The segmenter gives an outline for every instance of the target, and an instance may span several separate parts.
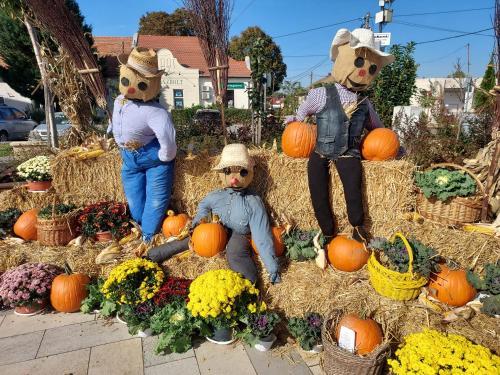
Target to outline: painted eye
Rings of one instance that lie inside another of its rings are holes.
[[[124,86],[129,86],[130,82],[126,77],[122,77],[121,80],[121,84]]]
[[[246,177],[248,174],[248,170],[246,169],[241,169],[240,172],[240,176],[242,177]]]
[[[376,73],[377,69],[377,65],[373,64],[369,67],[369,70],[368,70],[371,75],[374,75]]]
[[[144,91],[146,91],[148,87],[147,83],[143,82],[140,82],[138,85],[139,90]]]
[[[364,66],[365,61],[363,57],[359,57],[355,59],[354,64],[357,68],[360,68]]]

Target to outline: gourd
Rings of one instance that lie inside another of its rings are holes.
[[[28,241],[37,239],[37,226],[36,228],[37,221],[37,217],[39,209],[34,208],[23,213],[18,219],[14,225],[13,229],[15,234],[25,240]]]
[[[87,297],[88,293],[87,286],[90,282],[90,278],[86,274],[80,273],[73,273],[67,263],[65,263],[65,274],[61,274],[54,278],[51,288],[50,299],[52,305],[56,311],[65,312],[75,312],[80,310],[81,302]]]
[[[273,240],[274,247],[276,256],[278,256],[279,257],[283,255],[285,250],[285,246],[284,241],[282,235],[284,231],[284,228],[280,227],[274,227],[274,225],[271,229]],[[252,238],[251,242],[251,246],[255,254],[259,254],[258,250],[255,243]]]
[[[440,264],[440,272],[431,276],[429,287],[432,296],[444,303],[451,306],[462,306],[473,299],[477,293],[476,289],[467,281],[466,271],[462,269],[452,269],[445,264]]]
[[[170,210],[167,212],[167,216],[164,220],[162,226],[162,231],[165,237],[170,238],[168,237],[177,236],[185,226],[189,219],[188,215],[183,213],[175,215],[174,210]]]
[[[317,130],[317,126],[301,122],[291,122],[286,127],[282,135],[282,151],[288,156],[294,158],[308,158],[312,152],[316,144]]]
[[[370,253],[365,248],[363,244],[355,240],[339,235],[334,238],[327,246],[329,262],[338,270],[346,272],[351,272],[359,270],[367,263]]]
[[[219,218],[214,214],[210,222],[206,223],[201,223],[195,228],[191,237],[191,244],[194,251],[199,255],[203,257],[211,257],[221,252],[225,249],[227,242],[227,234],[225,229],[219,222]]]
[[[368,160],[375,161],[382,161],[392,159],[396,157],[398,153],[400,145],[398,138],[395,132],[387,128],[376,128],[368,133],[368,134],[363,140],[361,144],[361,152],[363,157]]]
[[[356,333],[355,338],[355,344],[356,354],[363,355],[367,354],[373,351],[376,347],[382,343],[383,339],[383,333],[378,323],[371,319],[362,319],[356,314],[347,314],[341,319],[337,325],[335,334],[338,343],[340,334],[340,330],[343,326],[352,330]]]

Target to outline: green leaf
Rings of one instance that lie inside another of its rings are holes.
[[[117,310],[117,304],[114,302],[109,300],[105,300],[102,305],[102,307],[100,311],[100,314],[104,317],[109,317],[113,315]]]

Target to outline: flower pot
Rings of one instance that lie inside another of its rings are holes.
[[[15,307],[14,312],[16,315],[23,316],[30,316],[35,315],[41,312],[46,309],[47,301],[43,300],[39,302],[35,301],[28,305],[20,306]]]
[[[95,236],[96,240],[99,242],[108,242],[112,240],[112,235],[110,231],[105,231],[103,232],[97,232]]]
[[[149,328],[147,328],[143,330],[139,330],[137,334],[138,337],[145,338],[151,336],[152,336],[153,333],[151,329]]]
[[[227,345],[232,343],[237,340],[233,337],[233,332],[232,328],[226,327],[222,328],[215,328],[211,337],[206,336],[207,340],[213,343],[221,345]]]
[[[52,181],[28,181],[27,184],[28,191],[33,192],[46,192],[50,189]]]
[[[270,350],[277,338],[275,334],[270,334],[269,336],[262,338],[258,338],[258,340],[254,346],[256,350],[264,352]]]
[[[116,314],[116,320],[120,323],[125,324],[127,325],[128,323],[120,318],[119,314]]]

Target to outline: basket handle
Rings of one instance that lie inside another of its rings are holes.
[[[414,259],[413,254],[413,250],[411,246],[406,238],[401,232],[396,232],[392,237],[390,241],[392,242],[398,237],[402,240],[407,250],[409,257],[409,263],[408,272],[413,275],[413,263]]]
[[[463,171],[470,175],[476,182],[481,191],[482,195],[484,196],[486,192],[483,184],[482,183],[475,174],[466,168],[462,166],[456,164],[450,163],[439,163],[431,165],[429,168],[428,167],[425,171],[441,167],[450,167],[458,169]]]

